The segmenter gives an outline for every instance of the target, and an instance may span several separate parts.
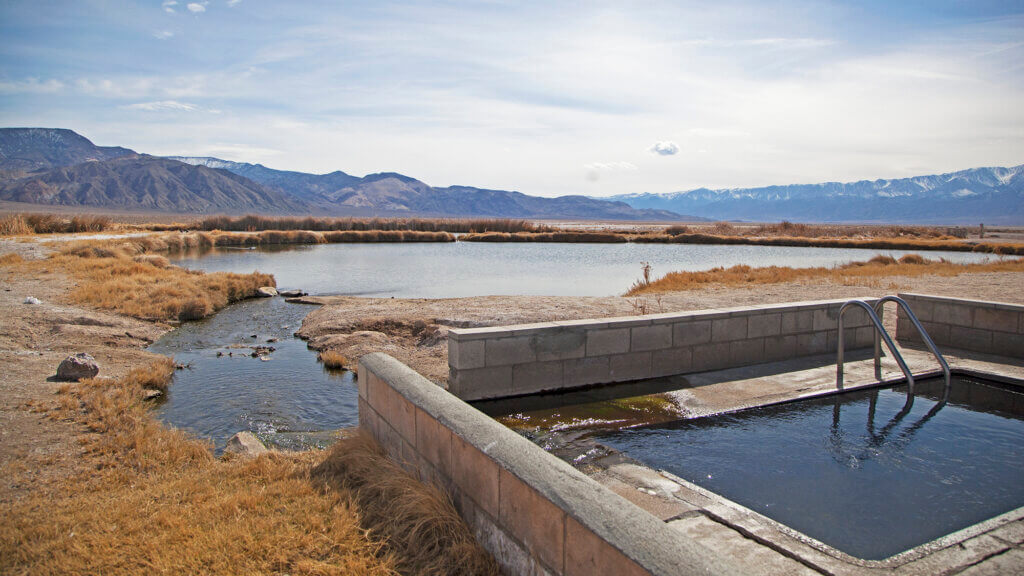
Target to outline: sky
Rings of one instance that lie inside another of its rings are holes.
[[[617,194],[906,177],[984,166],[1014,166],[1024,163],[1024,2],[931,0],[834,2],[765,1],[673,2],[288,2],[261,0],[44,1],[0,0],[0,126],[69,127],[100,145],[119,145],[155,155],[201,155],[307,172],[400,172],[436,186],[463,185],[513,190],[540,196]]]

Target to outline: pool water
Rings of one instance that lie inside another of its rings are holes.
[[[665,470],[734,501],[850,555],[867,560],[881,560],[1024,505],[1024,393],[1018,388],[955,376],[948,399],[943,403],[945,385],[941,379],[917,383],[913,402],[907,411],[905,388],[871,389],[659,425],[610,431],[595,431],[593,438],[652,467]]]

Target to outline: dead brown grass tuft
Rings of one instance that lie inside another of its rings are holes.
[[[643,294],[699,289],[708,285],[725,285],[732,286],[806,281],[813,280],[827,280],[839,284],[878,284],[880,278],[890,277],[931,275],[952,276],[967,273],[996,272],[1024,272],[1024,259],[1019,259],[970,264],[955,264],[942,260],[928,260],[916,255],[908,255],[898,262],[894,258],[879,255],[866,262],[855,262],[834,268],[755,267],[740,265],[727,268],[720,267],[700,272],[672,272],[662,278],[649,283],[637,282],[625,295],[632,296]]]
[[[535,233],[525,232],[509,233],[495,232],[466,234],[460,237],[460,241],[477,242],[549,242],[582,243],[625,243],[629,241],[629,236],[619,233],[579,231],[580,232],[547,232]]]
[[[314,453],[287,455],[273,453],[251,460],[217,461],[205,443],[188,437],[181,431],[164,428],[153,420],[141,401],[142,387],[159,383],[167,371],[166,362],[152,368],[135,371],[123,380],[94,379],[66,387],[61,395],[66,416],[84,426],[83,453],[76,477],[40,486],[24,499],[0,504],[0,574],[124,575],[144,573],[207,574],[396,575],[394,555],[366,537],[347,491],[328,488],[311,478],[311,470],[320,456]]]
[[[77,215],[67,220],[54,214],[12,214],[0,218],[0,235],[14,235],[60,233],[97,232],[105,230],[111,227],[113,223],[111,218],[105,216],[85,215]]]
[[[348,363],[348,359],[339,352],[331,350],[324,350],[319,353],[318,358],[326,367],[334,369],[344,369]]]
[[[361,432],[334,445],[323,462],[314,469],[314,476],[332,489],[350,491],[363,514],[363,522],[373,538],[381,539],[389,550],[404,553],[395,557],[398,570],[403,574],[426,575],[498,575],[498,569],[492,558],[481,548],[459,516],[447,495],[436,488],[419,483],[395,463],[388,460],[374,441]]]
[[[248,232],[271,230],[285,231],[291,230],[327,232],[334,231],[399,231],[459,233],[466,232],[527,232],[550,231],[550,227],[537,225],[526,220],[492,219],[434,219],[400,218],[273,218],[254,215],[247,215],[242,217],[216,216],[208,217],[192,225],[194,229],[209,231],[221,230],[225,231]]]
[[[16,265],[25,262],[24,258],[19,254],[14,252],[11,252],[0,255],[0,265]]]
[[[72,243],[36,266],[54,267],[74,278],[78,285],[69,294],[71,301],[118,312],[138,318],[160,321],[177,320],[193,320],[205,317],[230,303],[254,296],[259,287],[276,285],[273,276],[256,272],[251,274],[217,273],[206,274],[165,265],[166,259],[149,255],[139,258],[141,252],[148,249],[138,241],[92,241]]]
[[[0,236],[23,235],[32,234],[34,231],[28,224],[23,215],[16,214],[0,217]]]

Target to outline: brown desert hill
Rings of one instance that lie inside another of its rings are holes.
[[[91,161],[103,161],[122,157],[135,155],[135,151],[120,147],[103,147],[94,145],[90,140],[70,130],[64,129],[34,128],[0,128],[0,170],[9,175],[23,175],[32,172],[65,166],[70,166]]]
[[[305,203],[226,171],[191,165],[158,157],[141,155],[123,157],[111,160],[90,162],[43,171],[0,184],[0,200],[39,204],[70,206],[85,206],[195,213],[236,212],[252,211],[266,213],[304,213],[309,211]]]

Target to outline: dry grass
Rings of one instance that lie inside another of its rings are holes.
[[[319,353],[318,358],[326,367],[333,369],[344,369],[348,363],[348,359],[339,352],[331,350],[324,350]]]
[[[216,461],[205,443],[190,438],[183,432],[162,427],[151,417],[141,400],[144,386],[166,387],[168,366],[165,362],[133,372],[122,380],[95,379],[64,387],[56,416],[71,419],[85,428],[79,468],[73,477],[39,486],[26,499],[0,504],[0,574],[68,574],[72,575],[161,573],[182,574],[270,574],[319,575],[348,574],[395,575],[395,555],[367,537],[347,491],[328,488],[310,474],[320,455],[311,452],[293,455],[271,454],[252,460]]]
[[[106,230],[112,226],[112,219],[106,216],[88,215],[76,215],[68,219],[52,214],[11,214],[0,218],[0,236],[7,235],[14,235],[60,233],[97,232]]]
[[[466,234],[460,237],[460,241],[477,242],[551,242],[574,243],[624,243],[629,241],[630,237],[625,234],[610,232],[549,232],[533,233],[527,232],[507,233],[495,232]]]
[[[885,249],[896,250],[934,250],[991,253],[1005,255],[1024,255],[1024,244],[1006,244],[965,242],[957,239],[934,239],[910,237],[902,238],[844,238],[788,236],[766,237],[693,233],[681,233],[673,236],[668,234],[635,236],[632,241],[646,243],[714,244],[788,246]]]
[[[25,262],[23,258],[19,253],[10,252],[0,255],[0,265],[16,265]]]
[[[220,230],[224,231],[249,232],[267,230],[294,231],[398,231],[443,232],[459,233],[464,232],[533,232],[551,230],[545,226],[540,226],[524,220],[496,219],[476,219],[358,218],[272,218],[255,215],[247,215],[242,217],[216,216],[205,218],[191,226],[195,229],[209,231]]]
[[[955,264],[940,260],[928,260],[915,254],[905,256],[898,261],[888,256],[877,256],[866,262],[856,262],[833,268],[819,267],[811,268],[733,266],[729,268],[718,267],[707,271],[693,272],[672,272],[660,279],[645,284],[640,280],[627,292],[626,296],[698,289],[711,285],[734,286],[824,280],[845,285],[875,281],[884,277],[929,275],[952,276],[968,273],[999,272],[1024,272],[1024,259],[1018,259],[972,264]]]
[[[375,537],[383,540],[389,550],[394,551],[398,570],[403,574],[430,575],[498,575],[498,569],[492,558],[481,548],[460,518],[446,494],[435,488],[420,484],[396,464],[387,459],[379,447],[364,434],[360,433],[335,444],[324,461],[314,469],[314,476],[333,489],[351,493],[362,514],[364,525]]]
[[[71,301],[117,312],[138,318],[159,321],[201,319],[233,302],[254,296],[259,287],[276,285],[273,276],[265,274],[204,273],[168,266],[165,258],[138,253],[143,249],[138,242],[90,241],[69,244],[46,260],[22,264],[41,269],[55,269],[70,276],[78,285],[68,294]]]

